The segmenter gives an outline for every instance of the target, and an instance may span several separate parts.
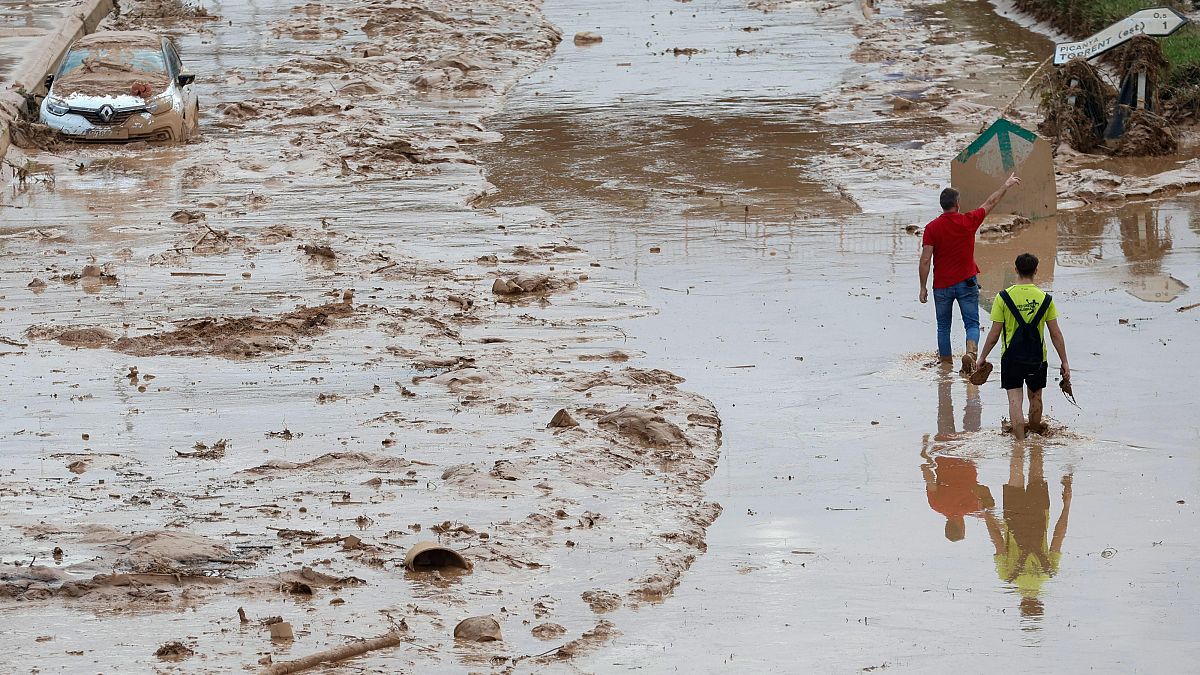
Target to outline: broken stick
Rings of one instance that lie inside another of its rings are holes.
[[[261,675],[283,675],[304,671],[321,665],[335,662],[359,656],[368,652],[397,646],[403,641],[401,632],[392,632],[382,636],[353,643],[321,651],[300,659],[275,664],[263,670]]]

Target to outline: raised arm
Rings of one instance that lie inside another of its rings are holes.
[[[1052,343],[1060,359],[1061,363],[1060,370],[1063,380],[1070,381],[1070,372],[1064,338],[1056,318],[1046,323]]]
[[[927,303],[928,295],[927,286],[933,254],[933,246],[924,244],[919,265],[920,289],[919,298],[921,303]]]
[[[985,212],[990,213],[1004,196],[1008,189],[1021,183],[1020,179],[1013,173],[1004,183],[1001,187],[985,200],[981,207]]]

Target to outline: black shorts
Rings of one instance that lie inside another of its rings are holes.
[[[1038,366],[1030,367],[1016,364],[1001,358],[1001,385],[1004,390],[1018,389],[1025,385],[1032,391],[1038,391],[1045,388],[1047,380],[1048,364],[1044,361]]]

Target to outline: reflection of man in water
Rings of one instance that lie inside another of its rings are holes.
[[[1039,444],[1030,444],[1028,480],[1024,474],[1025,448],[1018,442],[1012,452],[1009,481],[1003,487],[1003,525],[990,510],[984,517],[994,546],[996,570],[1001,580],[1014,585],[1022,597],[1020,604],[1022,616],[1029,617],[1041,616],[1043,609],[1038,596],[1043,583],[1058,572],[1062,544],[1065,537],[1072,496],[1072,474],[1066,474],[1061,478],[1063,507],[1054,528],[1052,538],[1047,546],[1047,538],[1050,519],[1050,500],[1048,486],[1043,474],[1043,447]]]
[[[965,536],[965,517],[995,506],[988,488],[978,483],[976,467],[971,460],[945,455],[930,456],[929,438],[927,434],[922,441],[921,456],[927,461],[920,467],[926,483],[927,498],[931,508],[946,517],[945,535],[949,541],[961,541]],[[938,431],[933,448],[935,454],[946,443],[962,436],[955,429],[954,413],[950,379],[945,377],[939,382],[938,401]],[[963,421],[964,432],[974,432],[980,429],[982,407],[977,386],[967,384],[967,401]]]

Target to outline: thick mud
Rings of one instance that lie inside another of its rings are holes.
[[[251,671],[369,638],[400,635],[401,643],[346,664],[370,672],[666,672],[922,672],[1000,670],[1183,671],[1195,663],[1192,565],[1197,428],[1191,412],[1199,232],[1187,155],[1144,163],[1059,155],[1064,213],[1035,223],[990,221],[977,249],[985,302],[1012,280],[1011,259],[1027,249],[1042,257],[1039,279],[1055,294],[1072,357],[1077,408],[1048,391],[1049,431],[1018,447],[1001,430],[1007,409],[996,379],[979,388],[935,364],[932,306],[916,302],[919,237],[960,146],[1007,104],[1049,46],[983,2],[666,1],[610,6],[567,1],[271,3],[182,12],[169,2],[129,5],[113,28],[159,27],[176,36],[201,88],[203,138],[183,147],[74,148],[34,154],[2,205],[3,357],[10,369],[1,469],[0,589],[11,660],[45,671]],[[468,567],[409,565],[408,554],[423,540],[459,550]],[[1018,97],[1014,118],[1033,124],[1034,101]]]
[[[542,64],[562,38],[533,0],[466,3],[274,2],[182,12],[165,4],[127,2],[108,28],[163,30],[176,38],[200,88],[202,138],[180,147],[70,147],[25,155],[30,171],[5,199],[3,352],[10,374],[5,421],[0,546],[0,613],[9,621],[9,660],[39,670],[226,672],[284,663],[363,638],[400,635],[400,644],[356,659],[353,666],[375,672],[562,669],[622,633],[603,613],[662,603],[705,548],[705,532],[721,511],[702,494],[719,456],[720,414],[679,378],[611,345],[619,321],[654,313],[636,286],[574,245],[556,222],[519,223],[469,205],[488,190],[474,151],[497,136],[484,125],[514,82]],[[467,568],[408,564],[408,553],[427,540],[461,553]],[[454,630],[464,618],[492,616],[503,640],[475,642]]]

